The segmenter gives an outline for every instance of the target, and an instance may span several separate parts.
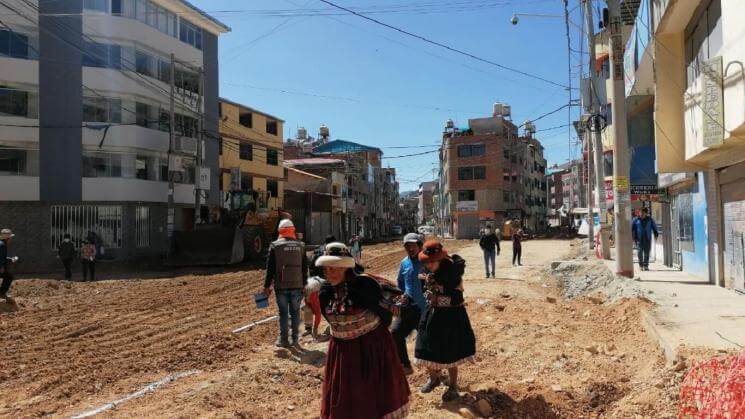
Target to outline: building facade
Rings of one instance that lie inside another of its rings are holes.
[[[178,0],[104,0],[92,2],[82,0],[29,2],[14,0],[2,4],[9,12],[0,26],[0,87],[0,104],[0,225],[17,231],[15,250],[24,261],[18,269],[39,269],[54,263],[54,251],[67,232],[77,244],[92,231],[104,249],[103,258],[125,259],[161,255],[167,250],[169,229],[190,229],[200,214],[195,209],[195,189],[200,189],[202,205],[218,204],[218,142],[200,134],[218,131],[218,36],[230,29],[186,2]],[[201,150],[202,170],[196,168],[197,150]],[[175,113],[170,113],[172,83]],[[174,142],[168,140],[173,120]],[[174,206],[168,210],[169,195],[173,196]]]
[[[436,187],[436,181],[429,181],[420,183],[418,191],[417,222],[417,226],[431,224],[434,212],[434,205],[433,198]]]
[[[252,108],[221,98],[220,103],[220,142],[219,165],[221,171],[220,178],[220,190],[224,192],[239,190],[243,191],[254,190],[268,196],[267,203],[269,209],[283,208],[284,185],[283,146],[282,134],[284,126],[283,120]]]
[[[506,220],[518,220],[526,227],[534,231],[546,228],[546,163],[540,142],[532,137],[532,130],[521,136],[516,125],[510,119],[509,105],[495,104],[493,116],[484,118],[470,119],[468,129],[457,129],[449,120],[443,135],[440,156],[441,211],[442,234],[462,238],[476,238],[487,224],[500,228]]]

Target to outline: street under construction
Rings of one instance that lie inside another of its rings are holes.
[[[138,278],[112,273],[112,279],[89,283],[23,278],[15,284],[16,307],[4,305],[0,323],[5,355],[0,360],[0,417],[87,417],[95,414],[132,417],[317,417],[326,343],[303,337],[301,350],[278,350],[272,345],[277,333],[275,321],[257,324],[238,334],[234,330],[272,316],[275,309],[255,309],[252,296],[261,288],[264,271],[260,267],[242,266],[225,272],[207,268],[194,271],[175,271]],[[642,327],[640,314],[652,304],[644,298],[611,298],[598,293],[564,299],[561,282],[547,267],[555,260],[583,258],[580,241],[535,240],[524,243],[523,267],[512,267],[508,262],[509,244],[505,243],[498,259],[496,280],[482,278],[481,252],[476,242],[451,240],[444,244],[466,260],[465,290],[467,308],[477,337],[477,362],[463,367],[460,400],[442,403],[439,390],[425,396],[412,390],[411,417],[676,417],[678,390],[685,369],[666,366],[663,353]],[[404,253],[399,241],[369,246],[363,260],[368,272],[394,278]],[[413,390],[425,380],[426,373],[418,369],[408,378]],[[691,350],[694,357],[708,354]]]

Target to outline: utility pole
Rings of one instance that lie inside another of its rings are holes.
[[[200,187],[201,177],[201,170],[203,162],[204,138],[204,115],[205,115],[203,107],[204,75],[203,68],[199,68],[199,90],[198,94],[197,109],[199,113],[198,126],[198,134],[196,150],[195,179],[194,191],[195,195],[194,214],[194,227],[196,230],[198,220],[201,212],[201,191]]]
[[[587,217],[588,227],[588,245],[590,250],[594,250],[595,246],[594,216],[593,193],[593,147],[591,134],[585,126],[584,130],[587,149],[587,196],[588,218]],[[594,102],[592,98],[590,102]]]
[[[624,62],[624,49],[620,8],[620,0],[608,0],[610,41],[610,62],[612,82],[612,104],[613,126],[615,139],[613,176],[614,202],[615,239],[616,247],[616,274],[628,277],[633,277],[633,264],[631,226],[630,195],[629,187],[630,157],[627,134],[625,103]]]
[[[594,159],[595,192],[595,202],[599,209],[600,229],[600,246],[603,259],[610,259],[610,250],[608,233],[609,227],[607,223],[607,213],[605,194],[605,180],[603,156],[603,147],[599,117],[595,116],[588,122],[593,124],[593,129],[587,127],[588,133],[592,138],[587,144],[592,146],[592,152],[588,151],[590,159]],[[598,101],[597,85],[600,81],[595,65],[596,57],[596,49],[594,31],[592,0],[584,0],[588,45],[588,49],[590,56],[589,64],[590,86],[590,115],[599,115],[600,105]],[[587,178],[593,175],[591,170]]]
[[[174,178],[172,163],[175,134],[175,57],[173,53],[170,56],[170,72],[169,79],[170,83],[169,112],[169,137],[168,160],[168,199],[167,222],[167,234],[169,238],[173,236],[175,214],[174,201],[174,185],[173,176]]]

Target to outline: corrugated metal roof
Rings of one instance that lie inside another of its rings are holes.
[[[318,165],[329,164],[344,163],[344,161],[339,159],[321,158],[305,158],[301,159],[294,159],[284,160],[284,164],[289,166],[300,165]]]
[[[334,140],[313,149],[313,153],[320,154],[350,153],[357,152],[380,152],[382,155],[382,150],[378,148],[364,145],[344,140]]]

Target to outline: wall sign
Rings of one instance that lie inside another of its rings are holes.
[[[708,147],[716,146],[723,143],[724,137],[723,96],[722,57],[720,56],[704,62],[701,67],[702,75],[702,94],[703,100],[701,105],[703,112],[703,146]]]

